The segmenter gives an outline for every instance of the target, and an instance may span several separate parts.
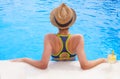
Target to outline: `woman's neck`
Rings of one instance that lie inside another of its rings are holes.
[[[59,33],[57,34],[68,35],[69,33],[69,29],[59,29]]]

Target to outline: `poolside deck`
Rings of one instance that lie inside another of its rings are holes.
[[[104,63],[97,66],[91,69],[87,70],[83,70],[79,67],[79,63],[78,61],[66,62],[52,62],[52,60],[49,64],[49,67],[45,70],[41,70],[33,67],[25,63],[15,62],[4,61],[0,61],[0,79],[120,79],[120,61],[118,61],[118,62],[114,64]]]

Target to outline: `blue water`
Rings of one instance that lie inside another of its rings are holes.
[[[91,60],[96,59],[102,57],[106,58],[109,53],[113,50],[114,50],[116,55],[117,55],[117,59],[119,59],[120,61],[120,4],[120,0],[70,0],[20,0],[0,0],[0,60],[3,60],[16,58],[27,57],[39,60],[39,58],[40,60],[42,55],[43,49],[44,36],[49,33],[57,33],[57,28],[53,26],[50,22],[49,15],[52,9],[53,9],[59,5],[63,2],[74,9],[76,11],[77,15],[77,19],[75,23],[70,29],[71,34],[84,34],[85,48],[86,55],[88,60]]]

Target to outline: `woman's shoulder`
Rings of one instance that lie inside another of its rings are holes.
[[[78,39],[79,37],[79,39],[83,38],[83,35],[81,34],[72,34],[71,37],[74,38]]]
[[[45,38],[52,39],[52,40],[56,39],[57,35],[56,37],[56,34],[49,34],[51,33],[47,34],[46,33]]]
[[[79,41],[83,39],[83,35],[81,34],[72,34],[70,38],[69,42],[73,43],[73,45],[78,43]]]
[[[71,38],[75,39],[79,39],[83,38],[83,35],[81,34],[70,34],[71,36]],[[57,35],[56,34],[48,33],[50,34],[46,34],[45,37],[46,38],[52,39],[56,39],[57,37]]]
[[[48,33],[50,34],[46,34],[45,37],[50,37],[48,38],[52,37],[55,37],[56,35],[57,34]]]

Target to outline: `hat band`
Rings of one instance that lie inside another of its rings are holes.
[[[72,16],[71,20],[64,24],[59,23],[56,19],[54,15],[55,22],[60,26],[63,27],[67,26],[72,22],[73,18]]]

